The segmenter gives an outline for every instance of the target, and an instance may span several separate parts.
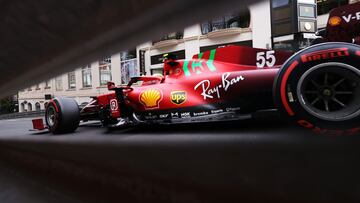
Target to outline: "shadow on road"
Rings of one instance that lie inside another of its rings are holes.
[[[220,133],[233,133],[256,132],[270,130],[274,131],[278,131],[286,129],[289,130],[289,125],[287,122],[280,119],[250,119],[252,120],[229,121],[212,122],[204,123],[197,123],[175,124],[155,124],[134,126],[130,128],[124,133],[137,133],[144,132],[152,134],[163,133],[167,134],[170,133],[199,133],[204,132],[213,134]],[[123,133],[123,132],[126,128],[110,129],[107,133],[116,134],[117,131]],[[299,130],[294,126],[290,126],[291,130]]]

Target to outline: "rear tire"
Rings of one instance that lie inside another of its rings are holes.
[[[346,43],[326,43],[309,47],[293,55],[283,66],[279,72],[274,84],[274,99],[278,109],[292,121],[319,134],[339,136],[342,135],[352,135],[360,133],[360,46]]]
[[[46,109],[45,114],[45,120],[50,132],[57,134],[69,133],[73,132],[78,128],[80,121],[80,113],[79,108],[77,103],[74,99],[62,97],[58,97],[50,101]]]

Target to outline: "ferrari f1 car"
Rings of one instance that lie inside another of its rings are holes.
[[[111,82],[107,83],[110,93],[95,97],[90,103],[80,109],[76,101],[72,99],[60,97],[52,99],[47,106],[45,118],[47,127],[52,133],[64,133],[76,131],[80,121],[100,120],[104,126],[114,127],[153,123],[168,124],[247,119],[252,117],[256,113],[275,109],[295,123],[320,134],[343,135],[354,135],[360,131],[360,2],[333,10],[330,15],[326,31],[321,32],[320,44],[313,45],[294,54],[288,52],[235,46],[229,46],[216,49],[197,54],[190,60],[178,60],[172,55],[165,56],[163,76],[147,76],[135,77],[125,86],[116,86]],[[45,128],[42,124],[34,122],[37,129]]]

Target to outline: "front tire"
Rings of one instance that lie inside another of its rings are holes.
[[[346,43],[326,43],[309,47],[297,53],[286,62],[281,69],[275,81],[274,88],[274,99],[278,109],[292,121],[319,134],[334,135],[352,135],[360,133],[360,46]]]
[[[78,128],[80,121],[80,113],[79,108],[77,103],[74,99],[62,97],[52,99],[47,106],[45,113],[45,120],[50,132],[57,134],[69,133],[74,132]]]

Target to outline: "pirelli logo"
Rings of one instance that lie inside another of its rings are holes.
[[[331,49],[320,51],[314,52],[307,54],[302,55],[301,58],[302,62],[304,63],[314,61],[329,59],[343,57],[348,56],[350,55],[348,49],[346,48],[333,48],[335,49]]]

